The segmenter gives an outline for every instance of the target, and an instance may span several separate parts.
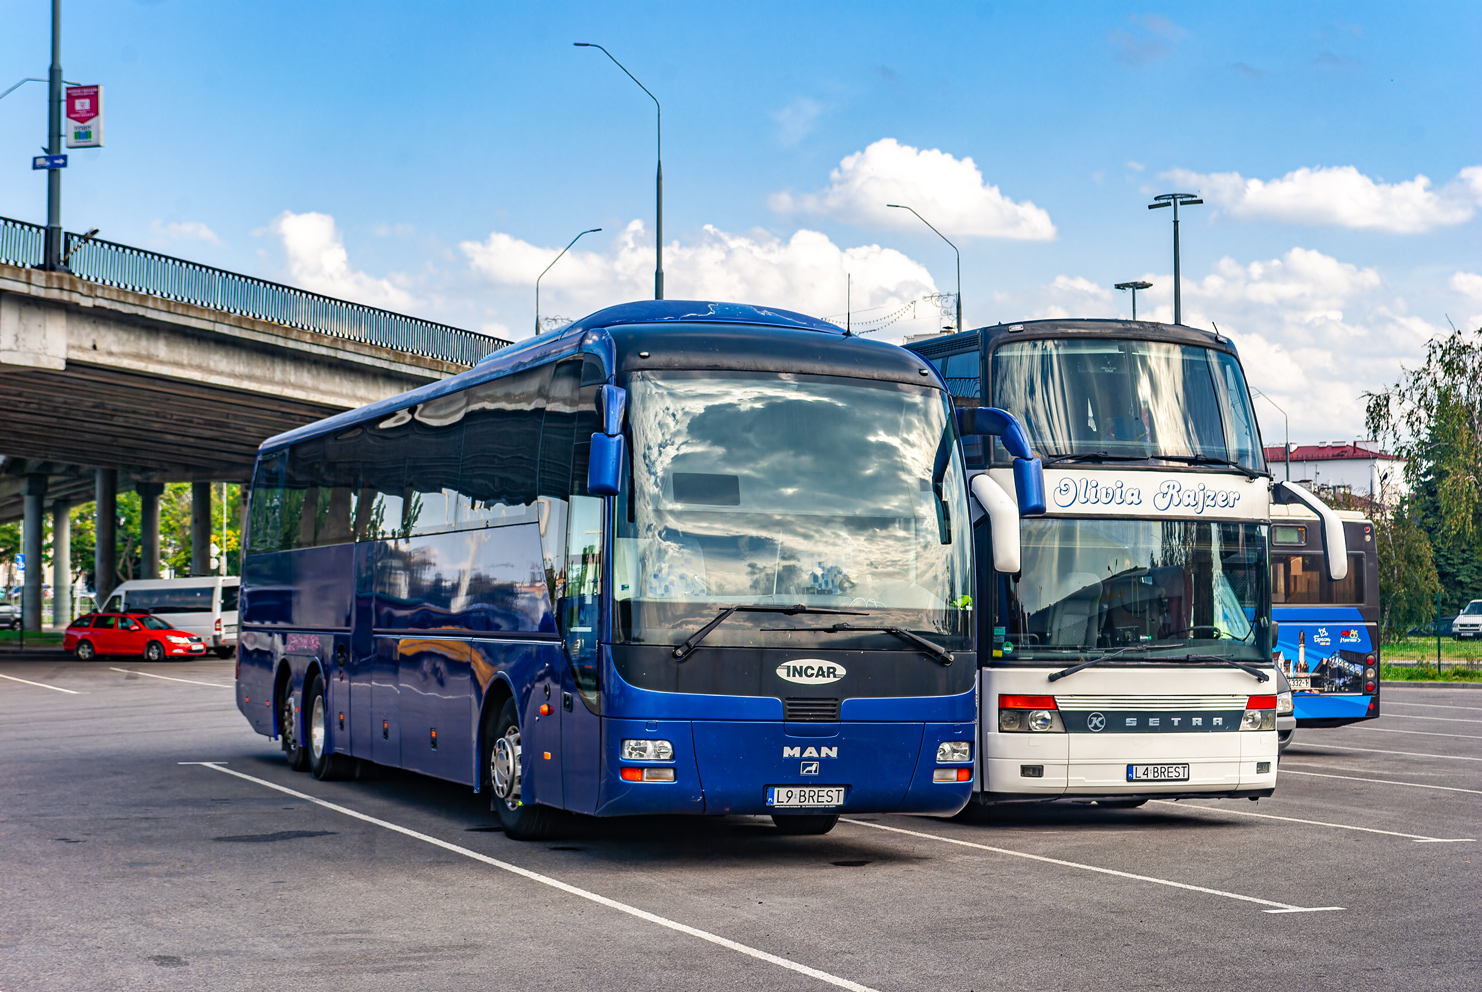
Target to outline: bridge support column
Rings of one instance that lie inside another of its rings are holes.
[[[164,484],[156,482],[139,482],[135,487],[141,502],[141,542],[142,548],[141,577],[147,579],[159,579],[161,570],[160,517],[160,498],[164,490]]]
[[[192,482],[191,575],[211,575],[210,558],[210,548],[212,533],[212,514],[211,510],[212,484],[208,482]]]
[[[44,576],[43,557],[45,527],[42,504],[48,480],[46,475],[27,475],[23,499],[25,571],[22,598],[23,627],[26,632],[39,632],[42,625]]]
[[[108,596],[116,585],[116,537],[117,519],[116,496],[118,480],[117,469],[97,469],[96,473],[95,496],[95,587],[96,607],[101,610],[106,604]]]
[[[70,516],[71,504],[62,500],[56,500],[53,505],[52,548],[53,626],[61,629],[72,621],[70,535]]]

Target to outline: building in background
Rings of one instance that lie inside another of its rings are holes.
[[[1389,504],[1407,491],[1404,480],[1405,460],[1381,449],[1375,440],[1330,441],[1307,445],[1294,445],[1290,453],[1290,479],[1310,488],[1347,491],[1354,495]],[[1268,467],[1278,479],[1286,479],[1286,453],[1281,445],[1264,448]]]

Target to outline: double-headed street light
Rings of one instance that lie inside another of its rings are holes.
[[[573,43],[575,47],[591,47],[601,51],[654,101],[656,107],[657,121],[656,225],[656,245],[655,300],[664,300],[664,279],[662,263],[663,239],[663,186],[662,163],[662,115],[660,103],[651,91],[629,71],[609,52],[598,43]]]
[[[888,208],[905,209],[914,215],[935,233],[953,249],[957,259],[956,266],[957,283],[956,304],[956,329],[959,334],[962,330],[961,276],[960,269],[960,252],[955,245],[915,210],[909,206],[896,204],[886,204]]]
[[[1145,290],[1151,288],[1152,284],[1147,281],[1129,281],[1115,284],[1114,288],[1120,291],[1131,290],[1132,296],[1132,319],[1136,321],[1136,292],[1139,290]]]
[[[1147,206],[1151,210],[1172,206],[1173,212],[1174,324],[1181,324],[1181,285],[1178,208],[1181,204],[1186,206],[1200,204],[1205,202],[1193,194],[1183,193],[1160,194],[1154,197],[1155,202]]]
[[[584,234],[601,232],[601,228],[585,230],[574,237],[568,244],[542,272],[535,281],[535,332],[538,336],[541,331],[539,311],[539,303],[540,281],[550,270],[570,249]]]

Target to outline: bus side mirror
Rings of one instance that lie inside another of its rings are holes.
[[[992,543],[993,569],[1002,574],[1017,574],[1021,569],[1021,549],[1020,512],[1006,492],[987,474],[980,474],[973,477],[970,483],[971,491],[988,516]]]
[[[619,493],[621,480],[621,471],[624,449],[624,438],[621,434],[613,436],[601,433],[591,434],[587,487],[589,493],[596,496],[611,496]]]
[[[1345,580],[1348,573],[1348,558],[1343,522],[1336,512],[1301,485],[1285,481],[1273,483],[1271,496],[1274,502],[1280,504],[1302,504],[1315,513],[1321,521],[1320,529],[1327,570],[1330,580],[1337,582]]]
[[[597,411],[601,420],[602,432],[609,436],[615,436],[622,433],[627,401],[626,389],[613,385],[601,385],[597,391]]]
[[[1011,414],[999,408],[963,408],[956,411],[960,435],[986,435],[999,437],[1005,448],[1014,459],[1013,467],[1019,516],[1043,516],[1046,508],[1042,461],[1034,456],[1024,426]]]

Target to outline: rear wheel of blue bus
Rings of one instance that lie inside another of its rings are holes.
[[[289,768],[295,771],[306,771],[309,767],[309,753],[301,738],[301,726],[298,710],[292,692],[291,682],[285,682],[278,706],[281,746],[286,758]]]
[[[321,676],[316,675],[311,685],[308,698],[306,729],[308,738],[309,768],[315,778],[321,780],[335,780],[349,777],[354,768],[354,759],[349,756],[333,753],[328,742],[328,707],[326,701],[325,683]]]
[[[505,702],[495,719],[486,724],[484,738],[484,785],[491,793],[491,807],[496,813],[507,837],[517,840],[540,840],[549,838],[556,828],[556,811],[539,805],[523,803],[521,799],[521,739],[516,702],[511,698]]]

